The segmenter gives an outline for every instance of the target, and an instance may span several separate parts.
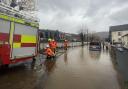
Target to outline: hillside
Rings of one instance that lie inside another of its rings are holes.
[[[98,33],[94,33],[99,36],[99,37],[104,39],[109,37],[109,32],[96,32]]]

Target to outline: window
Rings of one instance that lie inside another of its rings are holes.
[[[120,37],[118,40],[120,43],[122,41]]]
[[[121,36],[121,32],[118,32],[118,36]]]

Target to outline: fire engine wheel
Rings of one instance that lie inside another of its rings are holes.
[[[8,69],[9,65],[7,63],[6,65],[2,65],[1,68],[4,69]]]

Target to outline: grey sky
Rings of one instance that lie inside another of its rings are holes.
[[[124,24],[128,24],[128,0],[39,0],[39,11],[38,16],[40,19],[40,28],[47,29],[52,29],[56,30],[57,29],[66,32],[76,33],[79,29],[87,27],[91,30],[94,31],[107,31],[109,30],[109,26],[114,25]]]

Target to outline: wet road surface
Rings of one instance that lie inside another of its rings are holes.
[[[111,58],[108,51],[103,51],[99,52],[95,51],[90,51],[86,48],[88,47],[81,48],[83,47],[78,47],[76,48],[72,48],[70,49],[62,55],[56,58],[56,60],[48,60],[44,62],[44,65],[40,66],[39,67],[35,69],[31,69],[31,67],[30,63],[23,64],[9,68],[7,71],[2,71],[0,74],[0,89],[121,89],[120,86],[118,76],[118,74],[114,67],[112,63]]]

